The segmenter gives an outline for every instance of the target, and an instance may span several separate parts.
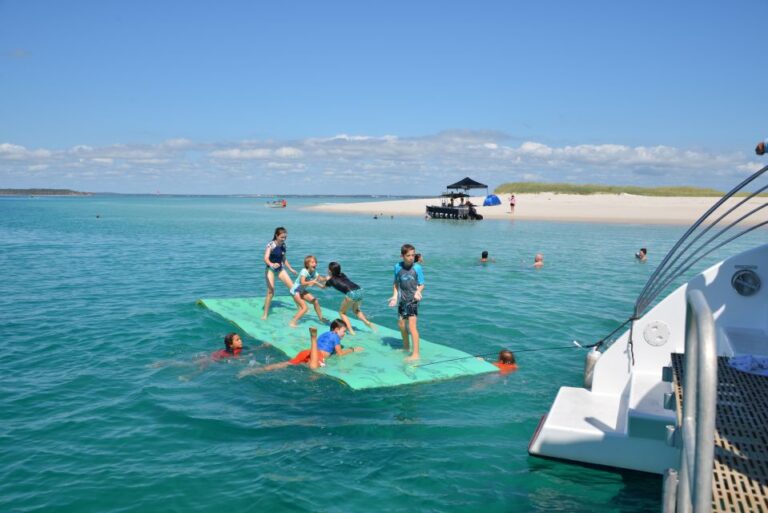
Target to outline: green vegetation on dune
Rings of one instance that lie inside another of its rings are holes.
[[[91,193],[80,192],[67,189],[53,189],[32,188],[28,189],[0,189],[0,195],[25,195],[44,196],[48,195],[63,196],[89,196]]]
[[[563,194],[577,194],[581,195],[598,194],[618,194],[622,193],[645,196],[677,196],[700,197],[717,197],[722,196],[723,192],[713,189],[682,186],[674,187],[650,187],[628,186],[615,186],[587,184],[548,183],[536,182],[515,182],[511,183],[505,183],[497,187],[494,192],[498,194],[542,193],[547,192]]]

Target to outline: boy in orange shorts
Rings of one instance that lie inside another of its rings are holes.
[[[328,357],[334,354],[340,356],[346,355],[351,353],[363,351],[363,347],[355,347],[348,349],[344,349],[341,345],[341,340],[346,334],[346,324],[340,319],[336,319],[331,323],[329,331],[324,333],[319,337],[317,335],[317,328],[313,327],[309,327],[311,345],[309,349],[302,350],[293,358],[287,361],[256,368],[250,368],[243,371],[238,374],[239,378],[252,374],[280,369],[287,367],[291,365],[308,364],[311,369],[316,369],[325,365],[324,361]]]

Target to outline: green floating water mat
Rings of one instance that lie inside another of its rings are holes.
[[[376,332],[370,329],[352,315],[350,319],[356,332],[355,337],[349,334],[341,341],[345,347],[362,346],[364,351],[326,359],[326,366],[315,371],[336,378],[356,390],[412,384],[494,372],[499,369],[484,360],[471,357],[467,353],[421,339],[420,344],[421,361],[413,363],[405,363],[402,348],[402,339],[399,331],[376,325]],[[260,320],[263,310],[263,298],[200,299],[199,303],[236,325],[253,338],[271,344],[291,357],[310,346],[308,327],[318,327],[318,334],[328,330],[328,326],[320,324],[312,307],[300,321],[297,329],[287,326],[297,309],[291,297],[274,297],[268,321]],[[324,318],[331,320],[338,317],[338,313],[323,306]],[[463,357],[469,357],[460,360],[444,361]],[[443,362],[419,367],[432,362]]]

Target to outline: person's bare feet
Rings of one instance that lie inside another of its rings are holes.
[[[405,358],[405,361],[408,362],[416,361],[420,360],[420,355],[417,353],[415,353]]]
[[[294,322],[290,322],[289,325],[289,327],[294,328],[298,327],[296,326],[298,325]]]
[[[268,314],[266,313],[264,313],[261,318],[261,320],[267,320]]]
[[[309,327],[309,331],[312,336],[316,336],[317,334],[317,328],[315,327]]]

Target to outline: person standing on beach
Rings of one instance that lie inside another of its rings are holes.
[[[287,238],[287,230],[283,227],[276,227],[272,240],[267,245],[264,253],[263,260],[266,264],[265,273],[265,279],[267,287],[267,291],[264,303],[264,311],[261,320],[266,320],[268,316],[271,303],[274,295],[275,275],[281,280],[290,291],[293,285],[286,269],[296,275],[297,273],[288,262],[286,256],[287,250],[285,242]]]
[[[424,287],[424,277],[421,265],[415,262],[415,247],[409,244],[404,244],[401,248],[402,261],[397,263],[394,268],[393,294],[389,301],[389,307],[398,306],[398,324],[403,341],[403,349],[407,352],[411,350],[409,335],[413,343],[413,349],[411,355],[405,359],[411,361],[420,359],[419,346],[419,334],[417,326],[418,304],[422,299],[422,294]]]
[[[510,210],[511,214],[514,214],[515,206],[516,202],[515,195],[513,194],[511,194],[509,200]]]

